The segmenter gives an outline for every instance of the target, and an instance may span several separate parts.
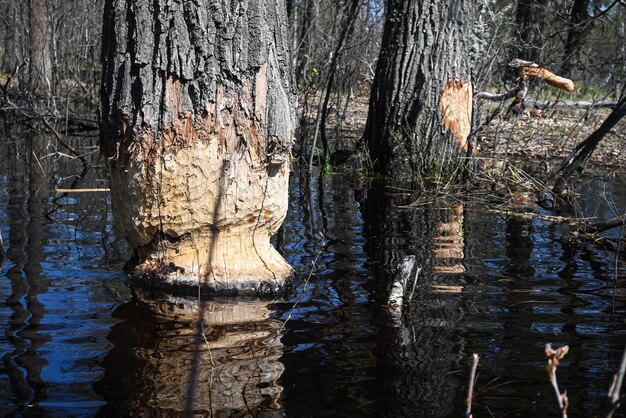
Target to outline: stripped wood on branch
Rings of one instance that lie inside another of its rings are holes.
[[[517,86],[504,93],[498,94],[486,92],[479,92],[474,98],[493,101],[503,101],[513,97],[514,100],[509,107],[508,111],[517,114],[521,113],[525,107],[525,100],[528,92],[529,80],[534,77],[542,80],[553,87],[568,91],[573,91],[575,86],[572,80],[557,75],[533,62],[517,59],[513,59],[509,64],[510,67],[519,68],[520,74]]]
[[[575,87],[573,81],[571,80],[557,75],[544,68],[524,67],[523,66],[522,71],[524,76],[531,78],[537,78],[541,79],[546,83],[556,88],[568,91],[573,91]]]

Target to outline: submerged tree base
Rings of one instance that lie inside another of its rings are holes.
[[[128,265],[132,283],[144,287],[167,290],[175,293],[186,294],[197,294],[199,289],[201,293],[213,295],[229,295],[265,296],[283,293],[290,288],[290,282],[293,275],[293,269],[270,243],[268,236],[262,236],[230,234],[224,231],[217,231],[209,228],[192,233],[175,239],[157,236],[150,244],[136,248],[133,258]]]
[[[200,278],[196,275],[190,274],[184,274],[177,272],[173,266],[155,265],[150,268],[135,269],[130,272],[129,281],[132,286],[153,290],[161,290],[180,295],[195,295],[199,293],[203,295],[214,296],[239,296],[272,297],[288,293],[293,290],[292,279],[293,275],[277,278],[261,278],[254,276],[240,276],[237,281],[215,280],[208,276]]]

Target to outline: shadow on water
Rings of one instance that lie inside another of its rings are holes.
[[[292,175],[289,217],[273,241],[297,271],[295,294],[278,301],[188,299],[127,289],[119,272],[128,255],[112,231],[108,195],[95,193],[59,194],[52,189],[69,185],[84,166],[59,153],[52,138],[33,131],[6,127],[0,150],[7,157],[0,162],[0,227],[7,251],[0,282],[0,416],[161,416],[193,414],[208,416],[352,416],[427,417],[462,416],[471,352],[481,354],[474,406],[474,416],[557,416],[556,402],[545,374],[544,343],[570,344],[570,352],[558,369],[560,388],[568,390],[571,416],[597,415],[626,341],[626,297],[624,256],[615,257],[619,231],[611,231],[604,241],[573,241],[564,227],[538,219],[521,220],[486,211],[474,203],[438,200],[416,206],[413,195],[394,188],[354,189],[338,173],[310,180],[296,170]],[[607,217],[626,208],[626,175],[586,179],[579,184],[578,214]],[[420,269],[413,298],[401,317],[392,315],[386,306],[390,285],[404,256],[413,255]],[[96,154],[90,154],[90,169],[80,187],[106,187]],[[75,138],[72,147],[89,150],[95,147],[95,138]],[[306,285],[313,259],[320,256]]]

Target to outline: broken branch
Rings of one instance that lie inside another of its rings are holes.
[[[620,367],[618,373],[614,375],[612,383],[608,393],[608,398],[607,411],[605,415],[606,418],[611,418],[617,409],[620,407],[622,399],[621,395],[621,389],[625,373],[626,373],[626,347],[623,352]]]
[[[626,94],[624,94],[615,108],[598,129],[582,142],[576,146],[572,152],[557,169],[547,176],[544,182],[547,183],[554,178],[557,179],[552,189],[553,194],[558,194],[567,188],[567,183],[570,177],[576,172],[582,172],[586,163],[597,146],[604,137],[626,114]]]
[[[568,91],[573,91],[575,87],[573,81],[569,79],[559,76],[544,68],[527,67],[523,67],[522,70],[523,75],[527,77],[532,77],[542,79],[546,83],[554,87]]]
[[[474,386],[476,375],[477,366],[479,361],[479,356],[475,352],[472,357],[472,364],[468,387],[468,393],[466,401],[466,418],[472,418],[472,414],[471,411],[473,398]]]
[[[545,353],[548,358],[547,372],[550,381],[555,391],[555,392],[563,418],[567,418],[567,410],[569,403],[566,390],[562,394],[559,389],[556,374],[556,370],[559,363],[569,351],[569,347],[565,345],[554,350],[549,342],[545,347]]]

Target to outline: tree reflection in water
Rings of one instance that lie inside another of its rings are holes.
[[[252,414],[263,416],[282,416],[281,396],[283,389],[277,382],[285,369],[280,360],[283,350],[280,335],[282,322],[271,317],[272,311],[268,301],[234,301],[230,300],[203,302],[200,310],[196,300],[135,291],[133,300],[119,307],[113,314],[122,321],[113,327],[108,339],[115,345],[104,360],[105,375],[96,385],[96,390],[109,401],[101,411],[101,415],[183,414],[214,416],[236,416]],[[203,334],[198,345],[197,312],[203,312]],[[187,398],[192,393],[193,401]]]
[[[411,194],[393,193],[385,188],[369,190],[363,209],[367,242],[365,248],[371,260],[380,260],[376,283],[384,285],[391,283],[401,261],[408,255],[416,255],[416,265],[423,268],[418,280],[414,297],[405,308],[401,321],[382,329],[376,351],[380,398],[379,416],[422,416],[443,417],[452,415],[455,403],[459,403],[462,384],[454,373],[462,367],[463,353],[465,343],[461,293],[441,293],[436,290],[436,285],[458,285],[465,282],[459,276],[447,274],[458,270],[463,260],[463,207],[455,207],[452,211],[429,207],[409,208],[414,199]]]
[[[464,252],[464,208],[462,204],[458,204],[451,209],[448,221],[442,221],[437,224],[436,229],[438,234],[433,238],[434,244],[434,258],[439,261],[433,268],[434,271],[441,273],[463,273],[466,271],[463,262],[465,257]]]

